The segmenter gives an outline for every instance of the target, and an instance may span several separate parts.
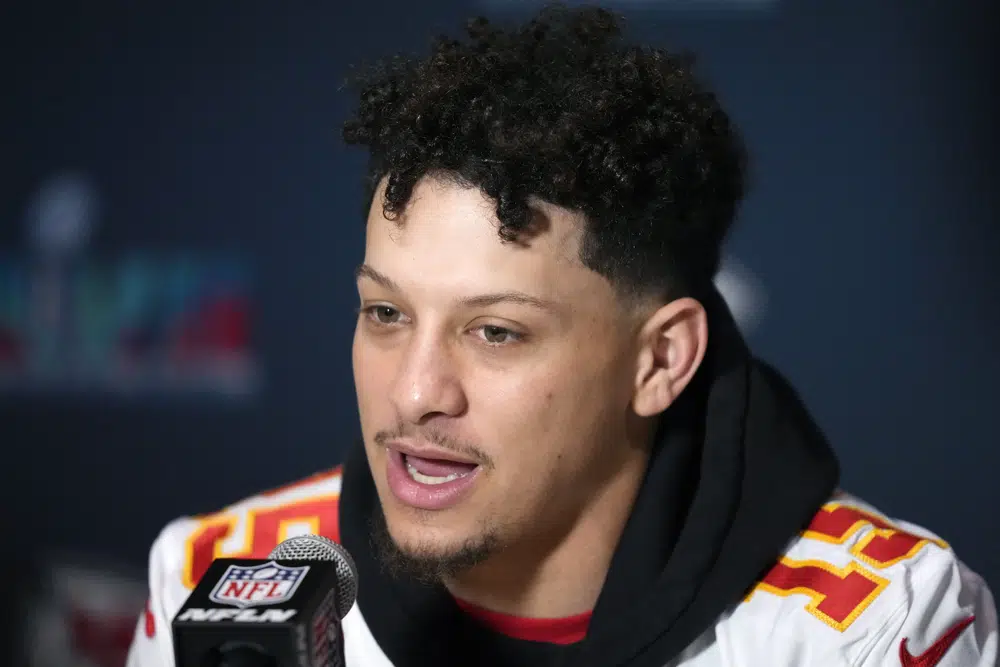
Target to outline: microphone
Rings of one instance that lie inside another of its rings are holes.
[[[322,536],[306,535],[283,540],[265,559],[215,559],[172,621],[176,667],[344,667],[344,650],[341,621],[356,601],[358,575],[353,559],[343,547]]]

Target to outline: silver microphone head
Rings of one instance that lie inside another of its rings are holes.
[[[357,594],[358,574],[353,558],[342,546],[324,537],[309,534],[289,538],[277,545],[270,553],[268,558],[279,560],[299,560],[334,561],[338,583],[336,594],[337,615],[339,619],[343,619],[354,604]]]

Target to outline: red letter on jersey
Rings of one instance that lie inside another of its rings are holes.
[[[837,544],[842,544],[864,527],[869,525],[875,528],[851,549],[851,554],[871,566],[882,569],[914,556],[927,544],[933,540],[913,535],[895,527],[884,519],[852,507],[830,503],[823,507],[802,536]],[[947,544],[937,540],[932,541],[947,549]]]
[[[784,597],[795,594],[805,595],[811,600],[806,606],[807,611],[835,629],[843,631],[868,607],[887,585],[888,581],[876,576],[853,563],[844,568],[838,568],[828,563],[813,560],[802,561],[783,558],[758,584],[754,590],[762,590]]]

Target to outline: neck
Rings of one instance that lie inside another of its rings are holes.
[[[559,618],[584,613],[593,609],[603,586],[610,564],[642,483],[649,457],[648,448],[630,448],[626,463],[593,494],[569,526],[554,543],[547,542],[543,534],[531,533],[487,561],[443,582],[450,593],[462,601],[494,612],[530,618]]]

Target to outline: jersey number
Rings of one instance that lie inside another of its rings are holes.
[[[888,585],[888,580],[858,563],[851,563],[843,569],[822,561],[782,558],[755,587],[748,599],[758,590],[781,596],[800,594],[808,597],[807,611],[835,629],[845,631]],[[915,555],[927,544],[932,542],[946,548],[947,544],[941,541],[919,537],[896,528],[883,519],[858,509],[831,502],[823,507],[804,532],[803,537],[841,545],[866,526],[874,528],[849,551],[861,562],[875,569],[883,569]]]
[[[225,543],[235,532],[241,519],[240,515],[222,512],[204,517],[186,541],[183,580],[186,587],[192,590],[216,558],[266,558],[275,546],[293,534],[309,533],[323,536],[335,541],[339,540],[338,493],[322,496],[312,496],[277,506],[247,510],[243,519],[245,523],[242,544],[235,548],[226,548]],[[300,483],[315,482],[317,478],[313,477]],[[275,491],[262,494],[266,496],[274,495]],[[286,490],[291,487],[284,487],[278,491]]]

